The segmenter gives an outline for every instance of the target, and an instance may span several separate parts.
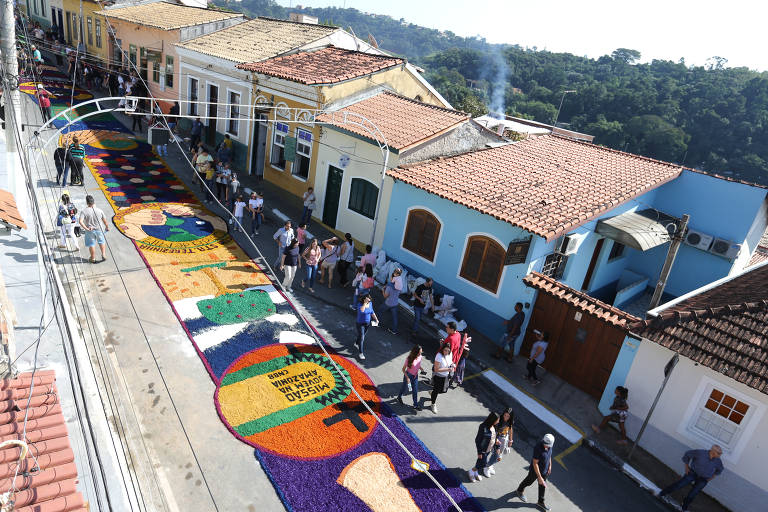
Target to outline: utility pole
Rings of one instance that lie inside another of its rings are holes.
[[[648,308],[650,310],[658,306],[663,292],[665,288],[671,269],[674,262],[681,243],[685,234],[689,220],[689,214],[684,214],[681,220],[677,225],[677,229],[673,236],[669,250],[658,280],[656,287]]]
[[[574,90],[565,90],[562,95],[560,103],[557,112],[556,116],[553,123],[553,128],[557,128],[557,124],[559,117],[560,112],[564,101],[565,96],[570,93],[575,93],[578,91]]]
[[[5,97],[6,109],[6,170],[7,176],[0,185],[6,188],[14,194],[19,210],[23,213],[26,209],[26,193],[23,179],[18,178],[17,174],[20,170],[20,162],[17,144],[17,121],[21,119],[20,107],[21,103],[19,88],[18,63],[17,58],[14,7],[14,0],[2,0],[2,30],[0,30],[0,48],[2,54],[4,73],[2,77],[3,93]]]

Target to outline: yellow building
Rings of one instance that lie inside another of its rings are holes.
[[[83,41],[87,53],[96,57],[106,64],[109,59],[108,51],[109,45],[109,38],[105,19],[96,12],[102,9],[101,3],[91,0],[62,0],[63,8],[63,17],[62,21],[64,33],[64,38],[67,44],[73,47],[77,47],[79,43]],[[80,9],[82,3],[82,14]]]
[[[251,72],[254,91],[255,116],[264,120],[254,134],[250,149],[253,153],[252,164],[256,174],[297,196],[301,196],[315,181],[315,172],[321,127],[312,123],[314,111],[348,100],[353,101],[356,95],[367,94],[376,89],[393,91],[403,96],[437,106],[451,108],[446,100],[420,76],[419,72],[404,59],[383,55],[378,55],[333,47],[301,52],[253,63],[237,65],[238,68]]]

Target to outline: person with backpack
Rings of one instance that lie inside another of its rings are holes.
[[[485,420],[480,424],[475,439],[475,443],[478,455],[474,465],[468,472],[471,483],[481,480],[480,472],[482,471],[485,477],[490,477],[493,473],[488,470],[487,464],[491,453],[495,447],[496,443],[496,427],[499,422],[499,415],[492,411]]]
[[[418,411],[422,410],[418,402],[418,378],[419,372],[426,373],[421,366],[423,349],[420,345],[416,345],[410,351],[402,368],[403,379],[401,388],[396,400],[401,404],[403,404],[402,396],[407,392],[410,384],[410,391],[412,394],[414,408]]]
[[[56,224],[60,229],[60,243],[58,247],[61,249],[67,249],[66,240],[67,236],[71,237],[76,250],[77,245],[75,229],[77,220],[77,209],[71,201],[68,194],[64,193],[61,197],[61,202],[58,208],[58,214]]]
[[[83,167],[85,155],[85,148],[80,144],[77,136],[72,136],[72,142],[67,149],[68,157],[66,161],[64,175],[64,182],[66,182],[66,176],[70,166],[72,169],[71,184],[83,186]]]

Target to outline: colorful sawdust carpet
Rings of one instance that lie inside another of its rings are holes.
[[[98,114],[69,126],[66,137],[76,134],[86,146],[87,164],[115,211],[113,222],[134,244],[169,301],[218,389],[214,398],[219,416],[236,437],[256,448],[256,455],[288,510],[442,511],[451,509],[450,503],[421,470],[426,466],[464,510],[482,510],[478,503],[442,464],[382,402],[370,378],[353,362],[332,352],[340,371],[325,356],[300,320],[298,312],[227,233],[226,223],[203,207],[146,142],[135,137],[109,114]],[[54,94],[55,112],[68,108],[71,92],[63,76],[47,68],[44,86]],[[384,423],[424,466],[410,459],[352,392],[349,381]],[[91,98],[88,92],[75,89],[75,103]],[[35,83],[25,83],[21,89],[32,95]],[[57,129],[65,125],[65,121],[56,121]],[[89,113],[84,107],[77,114]]]

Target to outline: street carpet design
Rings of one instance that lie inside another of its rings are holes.
[[[110,114],[100,113],[70,125],[62,140],[76,134],[86,146],[87,165],[114,209],[113,223],[132,241],[176,313],[217,388],[214,399],[219,416],[236,437],[256,448],[255,455],[289,511],[452,511],[451,503],[423,472],[426,468],[466,512],[483,510],[472,496],[384,403],[367,374],[353,362],[329,350],[339,372],[307,331],[294,307],[228,234],[225,222],[204,207],[157,155],[144,139],[137,138]],[[52,68],[45,68],[44,85],[53,95],[54,113],[68,108],[72,92],[64,76]],[[367,410],[350,388],[348,381],[416,459],[410,459]],[[75,103],[91,99],[90,92],[74,89]],[[26,83],[20,88],[34,98],[35,83]],[[86,107],[77,110],[78,116],[93,112]],[[65,121],[56,121],[57,129],[65,125]]]

